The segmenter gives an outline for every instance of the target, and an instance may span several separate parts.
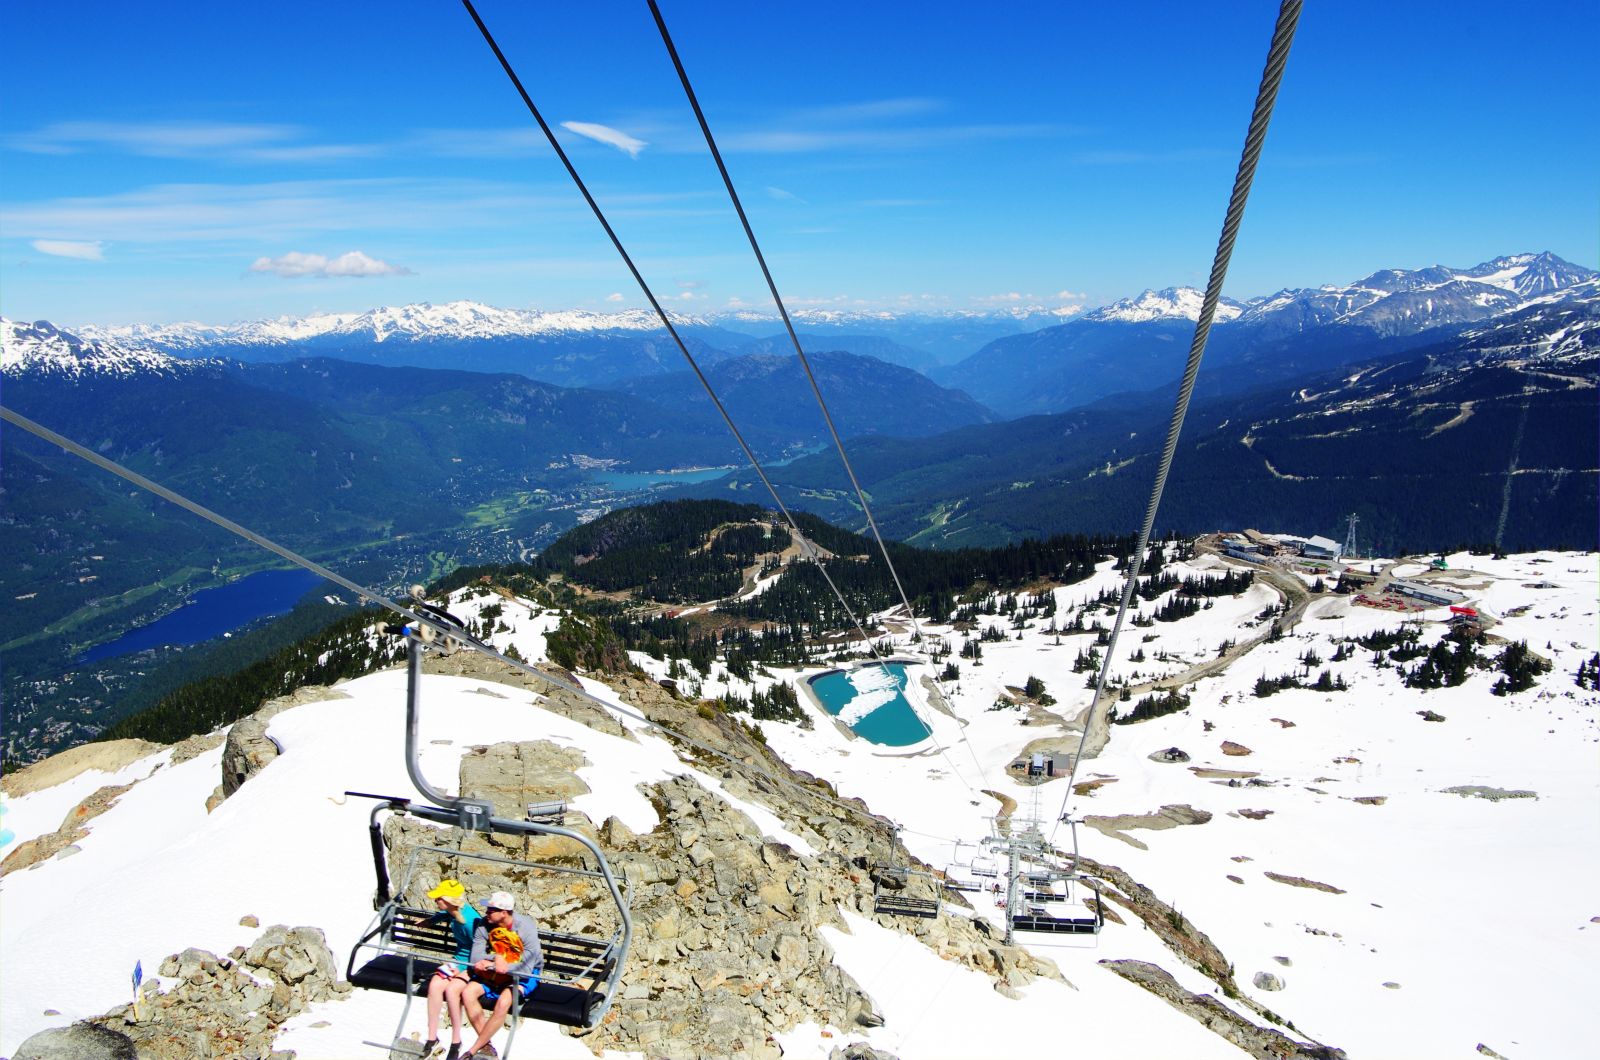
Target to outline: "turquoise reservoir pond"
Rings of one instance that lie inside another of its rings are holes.
[[[846,724],[858,735],[871,742],[886,746],[902,747],[918,743],[928,737],[928,731],[904,695],[908,680],[905,665],[890,662],[884,666],[865,666],[849,671],[832,671],[811,679],[809,685],[826,711]]]
[[[232,631],[257,619],[287,612],[312,588],[323,582],[322,578],[303,570],[262,570],[220,587],[197,592],[180,608],[147,625],[132,629],[115,640],[95,646],[78,657],[78,663],[92,662],[160,646],[197,644]]]

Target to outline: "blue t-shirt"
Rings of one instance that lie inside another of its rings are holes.
[[[472,947],[474,930],[482,915],[469,903],[465,903],[462,908],[462,919],[458,920],[449,913],[441,911],[434,914],[434,920],[449,924],[456,947],[454,959],[457,964],[465,968],[468,962]]]

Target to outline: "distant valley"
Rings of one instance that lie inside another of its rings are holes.
[[[463,565],[523,560],[563,531],[622,505],[673,494],[769,502],[660,322],[643,314],[543,313],[455,303],[222,326],[184,324],[62,330],[48,323],[3,322],[5,405],[371,584],[392,588]],[[1223,305],[1157,528],[1190,533],[1258,523],[1341,537],[1349,514],[1359,516],[1358,546],[1396,551],[1471,545],[1512,548],[1591,547],[1597,536],[1596,382],[1600,287],[1595,274],[1549,255],[1520,254],[1465,269],[1384,270],[1358,281]],[[796,320],[823,393],[886,533],[931,548],[986,546],[1060,533],[1128,533],[1141,514],[1200,297],[1182,288],[1148,292],[1086,313],[1047,308],[938,317],[807,311]],[[262,567],[262,555],[10,427],[2,435],[0,542],[15,557],[0,579],[21,620],[6,635],[7,702],[70,701],[89,719],[102,697],[90,672],[62,678],[74,654],[171,609],[191,592]],[[789,504],[855,529],[865,525],[803,375],[778,322],[744,312],[674,322]]]

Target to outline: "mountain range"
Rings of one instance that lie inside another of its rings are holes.
[[[1438,548],[1461,542],[1510,548],[1541,541],[1588,548],[1600,537],[1595,437],[1600,436],[1600,298],[1592,281],[1529,300],[1514,311],[1449,332],[1450,337],[1364,357],[1277,383],[1220,393],[1197,388],[1162,504],[1160,528],[1296,523],[1307,533],[1338,535],[1350,512],[1360,516],[1364,546]],[[1144,508],[1176,388],[1124,394],[1072,411],[967,428],[927,440],[862,439],[853,446],[853,463],[888,534],[951,548],[1071,530],[1110,533],[1136,524]],[[860,522],[835,468],[818,456],[777,469],[775,481],[824,516],[853,526]],[[735,495],[754,496],[751,478],[741,473],[730,477]]]
[[[1209,341],[1201,394],[1237,391],[1385,353],[1445,341],[1469,325],[1512,312],[1537,298],[1594,296],[1597,273],[1546,254],[1500,257],[1469,269],[1382,270],[1353,283],[1283,291],[1243,303],[1222,300]],[[1201,293],[1191,288],[1168,288],[1114,303],[1057,326],[997,340],[956,364],[934,372],[935,378],[1010,416],[1054,412],[1087,405],[1115,393],[1161,385],[1180,377],[1200,308]]]
[[[157,330],[73,334],[48,323],[0,322],[4,404],[273,537],[379,585],[407,584],[455,565],[523,559],[565,529],[644,495],[680,493],[767,504],[765,489],[743,467],[742,455],[682,361],[647,355],[663,339],[641,317],[574,316],[588,332],[558,327],[544,344],[488,331],[513,317],[452,312],[448,326],[421,312],[367,314],[371,321],[411,321],[363,347],[429,361],[432,368],[335,357],[288,323],[272,346],[150,340]],[[1381,271],[1359,282],[1223,305],[1162,505],[1158,529],[1201,533],[1219,526],[1269,525],[1340,538],[1354,512],[1360,549],[1589,547],[1600,537],[1595,438],[1600,435],[1600,285],[1593,274],[1544,255],[1520,255],[1464,270]],[[837,314],[804,323],[811,362],[880,523],[890,536],[940,548],[998,544],[1065,532],[1128,533],[1142,513],[1200,296],[1168,288],[1067,318],[1023,312],[939,321]],[[82,697],[59,679],[76,652],[176,605],[187,593],[259,566],[261,557],[221,534],[9,426],[0,435],[0,547],[17,560],[0,570],[0,590],[18,603],[17,625],[6,641],[8,698]],[[701,364],[788,503],[857,530],[864,522],[801,371],[767,321],[683,321],[728,343]],[[868,343],[887,357],[937,354],[902,342],[917,327],[980,339],[988,328],[1049,325],[985,343],[963,363],[930,369],[942,380],[958,374],[985,403],[901,365],[853,352],[814,349],[831,338]],[[568,386],[513,371],[473,372],[444,362],[522,358],[567,344],[569,375],[605,377],[606,388]]]

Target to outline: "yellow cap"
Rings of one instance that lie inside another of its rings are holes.
[[[441,881],[437,887],[427,892],[427,897],[431,899],[444,899],[454,905],[462,904],[465,892],[462,884],[454,879],[446,879]]]

